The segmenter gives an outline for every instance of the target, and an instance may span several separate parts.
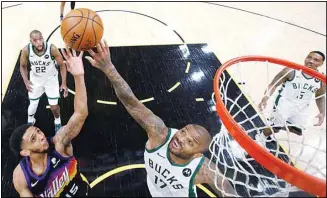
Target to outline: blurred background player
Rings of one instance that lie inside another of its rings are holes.
[[[51,110],[54,116],[55,132],[61,127],[60,108],[58,104],[58,100],[60,97],[59,91],[64,90],[64,97],[67,97],[68,93],[66,82],[66,77],[67,73],[66,68],[63,62],[63,59],[57,47],[50,43],[44,41],[43,37],[41,32],[37,30],[33,30],[30,34],[30,43],[23,48],[20,59],[20,72],[23,79],[26,87],[28,91],[28,95],[30,102],[28,109],[28,123],[32,125],[36,122],[34,116],[37,110],[38,105],[40,97],[42,96],[44,92],[46,93]],[[62,82],[62,83],[59,89],[58,72],[55,61],[59,64]],[[28,71],[27,67],[29,61],[31,68],[29,75],[28,79]]]
[[[75,86],[74,112],[65,126],[61,127],[57,133],[52,138],[46,138],[44,134],[40,129],[29,124],[25,124],[16,128],[12,134],[10,140],[10,147],[15,154],[23,157],[14,170],[13,175],[13,184],[20,197],[84,197],[88,195],[89,186],[81,177],[79,170],[77,161],[73,155],[73,147],[70,141],[79,134],[88,114],[87,101],[87,97],[84,79],[84,70],[82,61],[83,51],[77,58],[74,50],[72,55],[66,47],[67,55],[63,50],[63,54],[67,62],[67,69],[74,76]]]
[[[300,71],[286,67],[276,75],[268,87],[268,93],[266,92],[259,105],[259,109],[262,111],[266,106],[268,100],[278,86],[281,85],[278,95],[274,103],[273,112],[269,120],[270,124],[275,132],[279,132],[279,130],[284,129],[286,125],[289,131],[298,135],[302,135],[302,132],[305,128],[310,116],[309,109],[310,104],[315,95],[316,104],[319,110],[319,114],[315,117],[319,119],[315,126],[319,126],[323,123],[325,116],[325,96],[326,86],[322,84],[322,82]],[[324,63],[325,55],[319,51],[312,51],[307,56],[304,62],[304,65],[310,68],[318,71],[318,68]],[[264,144],[266,138],[272,134],[271,128],[266,128],[262,133],[257,135],[256,139],[259,143]]]
[[[61,1],[60,10],[60,20],[63,20],[64,9],[65,5],[66,2],[64,0],[62,3]],[[73,10],[75,7],[75,1],[71,1],[70,6],[71,6],[71,10]]]

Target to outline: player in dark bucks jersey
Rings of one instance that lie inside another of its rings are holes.
[[[70,141],[79,134],[88,114],[86,89],[84,79],[84,70],[82,61],[83,51],[77,57],[75,50],[71,53],[66,47],[66,53],[63,49],[63,54],[66,60],[67,70],[73,75],[75,84],[74,112],[66,126],[61,127],[54,137],[47,139],[42,131],[38,128],[29,124],[23,125],[15,129],[10,139],[10,146],[13,152],[23,157],[13,172],[13,183],[15,188],[21,197],[77,197],[86,196],[88,192],[88,184],[82,180],[78,168],[77,161],[73,155],[73,147]]]
[[[210,135],[206,129],[198,125],[190,124],[181,129],[176,129],[168,128],[160,118],[147,108],[137,99],[124,79],[119,74],[111,61],[109,48],[106,41],[104,45],[101,41],[97,46],[97,53],[89,50],[90,55],[94,58],[88,57],[84,57],[95,67],[103,71],[111,82],[115,90],[116,95],[123,104],[132,117],[140,124],[147,133],[148,137],[148,142],[146,143],[144,157],[147,174],[147,182],[149,190],[152,196],[157,197],[172,197],[178,196],[183,197],[192,196],[196,196],[195,184],[208,183],[220,196],[221,192],[215,186],[215,176],[213,172],[209,170],[209,166],[214,166],[209,163],[209,159],[203,156],[203,153],[207,151],[211,140]],[[218,174],[217,179],[217,186],[222,187],[224,192],[235,194],[235,192],[228,180],[224,180]]]
[[[50,107],[54,117],[55,133],[61,127],[60,108],[58,104],[58,100],[60,96],[59,90],[64,90],[64,97],[67,97],[68,91],[66,84],[66,69],[61,55],[58,49],[52,44],[44,41],[43,37],[41,32],[37,30],[33,30],[30,34],[30,42],[27,46],[23,48],[20,58],[20,72],[23,79],[28,92],[28,95],[30,102],[28,109],[28,123],[33,124],[36,122],[34,116],[36,112],[38,105],[40,97],[45,93],[46,93]],[[60,67],[60,71],[62,80],[61,86],[59,87],[58,75],[58,71],[56,67],[55,60]],[[27,68],[28,62],[30,65],[30,73]]]
[[[278,132],[281,129],[285,129],[285,123],[287,123],[289,131],[302,136],[302,130],[305,129],[309,116],[309,106],[315,95],[317,106],[319,110],[319,114],[315,117],[319,118],[316,126],[320,126],[323,122],[325,117],[325,99],[326,85],[320,81],[300,71],[289,68],[285,68],[277,74],[269,85],[268,87],[269,93],[265,93],[266,96],[264,96],[259,105],[259,109],[262,110],[266,107],[268,99],[280,84],[281,86],[273,108],[273,112],[269,121],[271,126],[273,127],[274,132]],[[319,51],[312,51],[307,56],[304,62],[305,66],[310,68],[316,70],[324,63],[325,55]],[[271,130],[267,128],[261,133],[256,136],[257,142],[264,146],[265,140],[272,134]]]

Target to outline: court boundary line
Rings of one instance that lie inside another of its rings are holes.
[[[0,8],[2,9],[5,9],[15,7],[23,4],[21,2],[20,4],[16,4],[4,7]]]
[[[262,14],[247,10],[230,6],[224,5],[218,3],[208,2],[201,2],[203,3],[210,4],[223,7],[232,9],[240,11],[249,13],[255,15],[267,18],[284,23],[298,28],[306,30],[319,35],[326,37],[326,35],[322,33],[312,30],[308,28],[306,28],[302,26],[289,22],[279,19]]]

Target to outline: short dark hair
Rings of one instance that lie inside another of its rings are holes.
[[[30,126],[33,126],[30,124],[25,124],[16,128],[12,134],[10,138],[10,143],[9,141],[10,147],[13,153],[17,156],[21,155],[20,154],[22,143],[22,138],[26,131]]]
[[[324,53],[323,53],[320,51],[312,51],[309,53],[316,53],[320,55],[321,57],[322,55],[323,61],[325,61],[325,57]]]
[[[43,34],[38,30],[33,30],[32,32],[31,30],[30,37],[31,39],[32,35],[33,34]]]

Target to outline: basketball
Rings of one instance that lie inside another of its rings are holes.
[[[85,8],[81,8],[70,11],[61,22],[61,32],[62,38],[66,45],[70,47],[75,50],[81,51],[85,51],[95,47],[102,38],[103,34],[103,24],[101,19],[97,13],[92,10]]]

